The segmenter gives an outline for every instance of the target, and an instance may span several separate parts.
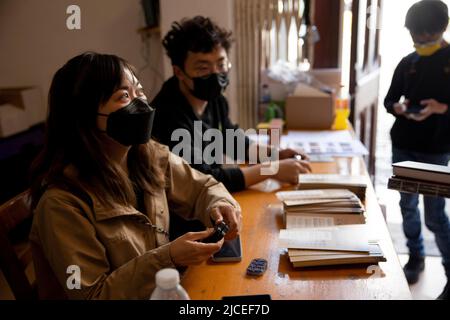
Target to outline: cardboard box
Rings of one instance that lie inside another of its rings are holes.
[[[42,122],[45,120],[45,108],[43,107],[41,91],[35,87],[16,87],[12,88],[0,88],[0,137],[4,137],[26,130],[32,126]]]
[[[286,119],[286,126],[288,130],[328,130],[332,128],[335,116],[335,109],[334,105],[335,101],[335,94],[324,92],[317,88],[301,83],[300,82],[292,95],[287,98],[285,107]]]
[[[335,68],[329,68],[327,69],[313,69],[309,71],[309,74],[313,76],[315,79],[324,84],[334,89],[337,95],[338,95],[340,90],[342,87],[342,73],[341,69]]]

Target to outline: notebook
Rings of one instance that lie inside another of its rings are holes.
[[[370,251],[366,253],[351,252],[331,251],[303,250],[289,250],[288,255],[290,260],[294,267],[307,267],[330,266],[338,265],[361,264],[375,264],[386,261],[386,259],[383,254],[380,247],[377,243],[373,243],[369,245],[370,247]]]
[[[359,264],[376,264],[380,262],[387,261],[377,241],[370,240],[369,231],[365,225],[354,225],[352,226],[327,227],[308,229],[288,229],[280,231],[279,241],[279,245],[284,248],[288,248],[288,257],[293,266],[297,268],[327,266]]]
[[[339,226],[319,228],[303,229],[288,229],[280,230],[279,239],[279,246],[284,248],[293,249],[306,249],[327,250],[361,252],[370,252],[369,239],[369,232],[365,225],[347,225],[345,226]]]
[[[426,195],[426,196],[450,198],[450,184],[444,184],[412,179],[394,176],[389,179],[388,184],[388,188],[394,190],[407,193],[420,194]]]
[[[331,216],[327,214],[290,213],[291,214],[286,214],[285,219],[286,229],[303,228],[312,228],[327,227],[345,225],[361,224],[365,224],[366,220],[365,215],[334,214]]]
[[[438,183],[446,184],[450,184],[450,167],[430,164],[408,161],[393,164],[393,174],[398,177],[408,178]]]
[[[367,177],[363,176],[337,175],[339,174],[301,174],[299,177],[299,183],[297,187],[298,190],[323,189],[346,189],[356,194],[361,200],[365,199],[366,190],[367,186]]]
[[[284,219],[287,229],[296,228],[308,228],[334,226],[340,225],[365,224],[365,210],[363,205],[357,196],[348,190],[342,189],[327,189],[325,190],[315,190],[299,191],[281,192],[277,193],[277,197],[282,200],[284,211]]]

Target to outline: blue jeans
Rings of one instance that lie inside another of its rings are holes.
[[[444,267],[448,278],[450,278],[450,226],[449,219],[445,211],[445,199],[440,197],[434,197],[424,196],[424,208],[425,224],[429,230],[434,233],[437,245],[442,255]],[[401,196],[400,205],[403,218],[403,227],[404,233],[407,239],[407,245],[411,255],[420,256],[425,256],[422,233],[421,232],[421,222],[419,208],[418,210],[419,195],[415,194],[400,193]],[[393,163],[404,161],[414,161],[447,166],[450,159],[450,153],[440,154],[427,154],[398,149],[393,146]]]

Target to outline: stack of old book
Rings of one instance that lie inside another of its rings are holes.
[[[344,189],[318,189],[316,190],[308,190],[281,192],[277,193],[277,197],[282,201],[284,209],[284,218],[287,229],[298,228],[308,228],[334,226],[340,225],[365,224],[365,209],[359,198],[351,191]]]
[[[363,202],[365,199],[367,184],[367,177],[363,176],[340,175],[338,174],[302,174],[299,178],[299,184],[297,188],[299,190],[322,189],[346,189],[352,192],[358,196]]]
[[[450,167],[409,161],[393,164],[393,170],[394,176],[389,179],[388,186],[389,189],[397,190],[403,192],[410,193],[423,194],[429,196],[437,196],[450,198]]]
[[[290,261],[294,267],[311,267],[362,264],[367,265],[376,264],[380,262],[386,261],[385,257],[377,241],[369,240],[369,233],[366,225],[351,225],[349,226],[328,227],[322,228],[300,229],[288,229],[280,231],[279,240],[280,247],[288,249],[288,255]]]
[[[353,192],[345,188],[341,189],[321,189],[278,192],[277,196],[283,204],[286,229],[280,231],[279,240],[281,247],[288,249],[289,260],[294,267],[309,267],[343,265],[360,264],[376,264],[381,261],[387,261],[377,241],[370,239],[370,231],[365,223],[365,210],[360,198]]]

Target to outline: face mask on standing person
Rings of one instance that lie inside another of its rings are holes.
[[[424,56],[424,57],[433,55],[435,53],[440,49],[442,48],[442,43],[443,39],[441,36],[440,38],[434,41],[426,43],[415,43],[414,46],[416,50],[416,51],[420,56]]]

